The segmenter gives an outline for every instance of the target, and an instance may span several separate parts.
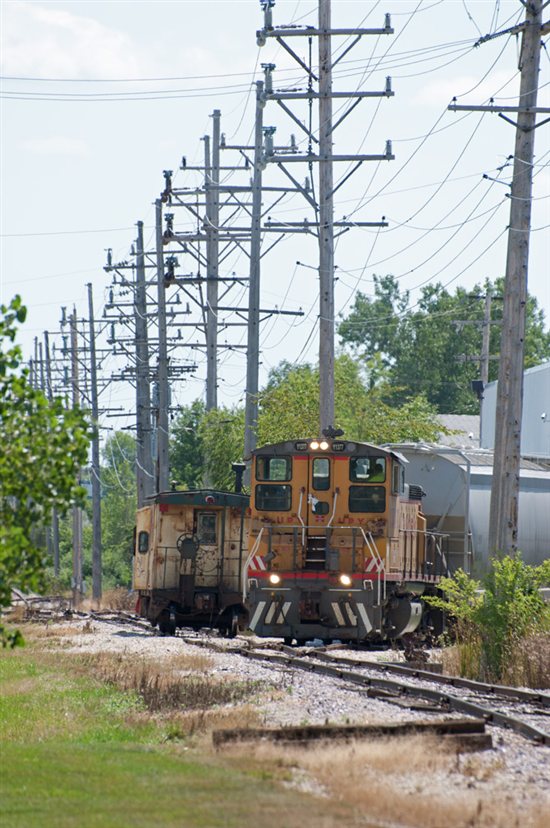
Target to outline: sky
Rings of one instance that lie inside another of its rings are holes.
[[[1,9],[1,302],[20,292],[30,312],[19,340],[30,357],[34,338],[47,329],[56,340],[62,306],[87,313],[87,283],[92,283],[97,317],[102,315],[111,277],[103,272],[106,248],[113,248],[113,260],[129,259],[137,220],[144,221],[148,249],[154,241],[154,201],[163,189],[163,169],[174,170],[174,187],[197,187],[197,173],[178,169],[184,155],[189,166],[203,162],[203,136],[212,130],[212,111],[219,108],[228,143],[249,144],[254,129],[254,81],[263,78],[261,63],[275,63],[274,88],[303,88],[303,73],[276,41],[259,48],[255,37],[264,20],[258,0],[182,0],[150,2],[17,2],[2,0]],[[517,37],[504,35],[475,46],[479,36],[504,30],[524,18],[520,0],[387,0],[333,0],[333,27],[383,27],[385,14],[390,12],[395,34],[365,37],[337,64],[333,84],[337,91],[383,90],[389,75],[395,96],[364,100],[335,132],[335,152],[381,154],[391,139],[395,161],[366,162],[335,194],[335,218],[388,222],[387,229],[355,228],[338,239],[336,251],[336,318],[346,314],[359,291],[372,296],[374,275],[394,274],[415,303],[422,286],[439,282],[452,290],[502,276],[505,269],[511,166],[515,129],[495,114],[447,111],[453,97],[463,104],[516,104],[519,85]],[[316,362],[318,325],[317,244],[312,236],[286,238],[262,260],[262,307],[304,312],[300,317],[270,316],[261,327],[261,381],[280,360]],[[550,319],[550,124],[536,132],[529,289]],[[242,349],[224,349],[220,355],[219,402],[233,406],[244,400],[245,358]],[[205,394],[204,354],[180,345],[173,360],[198,364],[193,376],[173,387],[173,406],[184,405]],[[308,0],[276,0],[273,24],[315,24],[317,3]],[[286,145],[294,133],[303,151],[302,133],[274,102],[266,105],[263,124],[276,126],[275,144]],[[294,194],[272,209],[275,221],[298,221],[312,214],[302,196]],[[133,408],[133,390],[128,385],[110,384],[102,394],[102,406]],[[542,51],[538,106],[550,106],[550,53]],[[248,260],[244,254],[229,256],[220,267],[220,275],[248,276]],[[221,342],[244,344],[245,329],[233,325],[220,335]],[[104,376],[124,366],[122,359],[106,353],[103,362]],[[246,290],[241,284],[227,296],[233,305],[246,305]],[[281,187],[283,174],[268,166],[263,182]],[[307,38],[294,38],[291,43],[301,57],[307,58]],[[349,37],[332,38],[336,55],[351,44]],[[182,210],[175,210],[175,229],[190,229]],[[308,118],[304,103],[290,104],[298,119]],[[226,180],[243,183],[250,172],[238,171]],[[291,171],[302,181],[308,170],[297,163]],[[339,182],[350,168],[345,162],[334,170]],[[340,98],[334,102],[335,119],[345,112]],[[180,255],[183,273],[197,266]],[[187,330],[182,343],[198,339]]]

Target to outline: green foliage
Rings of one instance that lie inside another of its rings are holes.
[[[444,610],[455,619],[458,645],[467,649],[478,648],[480,657],[475,677],[495,681],[506,681],[514,672],[514,660],[525,640],[530,636],[550,630],[550,608],[544,601],[539,591],[540,587],[548,583],[550,575],[550,565],[548,561],[537,567],[525,564],[519,555],[492,560],[490,570],[481,583],[472,579],[460,569],[452,578],[442,579],[441,586],[446,598],[427,598],[430,604]]]
[[[346,354],[342,354],[335,359],[335,425],[344,429],[347,438],[374,443],[393,442],[404,440],[434,440],[441,431],[441,425],[437,422],[435,409],[423,397],[415,397],[404,402],[398,407],[391,404],[392,392],[386,387],[367,388],[359,364]],[[285,440],[317,435],[319,426],[319,371],[308,364],[291,369],[284,365],[270,377],[270,382],[260,396],[260,409],[258,433],[259,444],[273,443]]]
[[[398,407],[392,405],[392,390],[385,387],[368,388],[359,365],[348,354],[341,354],[335,361],[335,425],[344,429],[347,438],[376,443],[410,440],[435,440],[442,430],[433,407],[422,396],[407,400]],[[241,459],[243,453],[244,409],[239,407],[218,409],[205,413],[203,404],[196,400],[177,421],[172,439],[171,455],[174,463],[172,477],[181,484],[192,487],[208,483],[211,487],[233,490],[234,480],[231,464]],[[270,373],[268,381],[259,398],[258,444],[262,445],[318,435],[319,423],[319,371],[309,364],[294,366],[284,361]]]
[[[83,412],[77,408],[65,410],[60,399],[49,401],[42,392],[32,388],[22,364],[21,350],[14,343],[18,324],[24,322],[27,313],[17,296],[9,306],[0,308],[0,444],[2,448],[0,455],[0,608],[8,606],[11,599],[11,589],[38,590],[43,582],[43,551],[39,542],[39,529],[47,523],[54,507],[62,512],[84,494],[76,482],[78,469],[86,462],[88,445],[91,432]],[[0,624],[0,639],[4,645],[18,643],[18,633],[8,634]]]
[[[137,502],[135,466],[136,452],[135,438],[125,432],[115,432],[105,442],[102,453],[103,459],[101,478],[103,496],[102,501],[102,519],[103,569],[105,586],[131,585],[132,542]]]
[[[204,454],[204,473],[203,485],[213,488],[229,491],[234,491],[235,475],[231,468],[231,463],[241,460],[243,451],[244,417],[244,408],[222,408],[207,411],[200,424],[199,434]]]
[[[397,281],[393,276],[375,277],[373,298],[358,292],[352,310],[339,326],[340,340],[365,362],[371,387],[384,380],[400,391],[394,399],[399,404],[412,396],[423,395],[441,413],[477,413],[479,405],[471,390],[471,381],[479,377],[479,365],[474,361],[461,361],[462,356],[480,355],[484,301],[478,297],[490,289],[496,297],[503,294],[503,280],[476,285],[469,292],[459,286],[452,295],[439,284],[423,287],[419,301],[411,306],[408,291],[401,292]],[[550,331],[546,330],[543,310],[539,309],[535,297],[529,297],[526,311],[525,368],[532,367],[550,358]],[[490,353],[498,354],[501,326],[492,323],[490,330]],[[502,320],[502,302],[495,298],[491,310],[492,322]],[[490,365],[490,380],[497,379],[498,363],[494,360]]]
[[[102,577],[103,589],[131,585],[132,542],[137,502],[135,467],[136,448],[134,438],[125,432],[115,432],[106,441],[102,450],[101,485],[102,563]],[[58,579],[54,580],[51,561],[47,571],[49,590],[70,589],[72,574],[73,558],[72,516],[68,516],[60,522],[60,569]],[[84,504],[82,538],[82,574],[84,582],[89,586],[92,579],[92,520],[91,503],[88,499]]]
[[[196,400],[189,405],[182,408],[171,429],[170,450],[170,459],[171,479],[181,488],[190,489],[201,488],[204,471],[204,453],[200,431],[200,427],[206,412],[204,401]]]

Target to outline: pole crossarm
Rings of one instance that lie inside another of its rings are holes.
[[[281,227],[287,229],[291,232],[293,228],[300,228],[317,227],[321,226],[320,222],[305,220],[302,222],[285,222],[273,221],[269,222],[264,226],[263,230],[275,229]],[[376,222],[371,222],[359,221],[355,222],[345,221],[334,221],[333,226],[336,227],[387,227],[388,223],[386,221]]]
[[[325,93],[312,90],[265,93],[263,98],[267,101],[273,100],[277,101],[288,100],[309,100],[320,99],[343,98],[349,99],[352,98],[370,98],[393,97],[395,93],[390,89],[386,89],[382,91],[363,91],[337,92]]]
[[[527,106],[500,106],[495,104],[483,105],[468,105],[450,104],[447,110],[456,111],[479,111],[496,113],[511,112],[529,114],[550,114],[550,107],[539,107],[535,106],[531,107]]]
[[[257,31],[257,39],[258,45],[265,45],[265,39],[270,38],[294,37],[303,36],[310,37],[331,35],[340,36],[377,36],[394,34],[394,30],[389,23],[389,15],[386,15],[386,25],[382,28],[364,28],[366,29],[350,28],[322,29],[311,27],[277,27],[270,29],[261,29]]]
[[[275,155],[267,157],[266,160],[271,163],[308,162],[317,162],[330,161],[334,162],[369,161],[386,161],[395,160],[393,153],[387,151],[382,154],[363,154],[365,155],[356,154],[320,155],[310,154],[295,156],[279,156]]]

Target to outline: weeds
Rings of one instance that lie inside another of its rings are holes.
[[[550,686],[550,607],[545,603],[538,589],[550,579],[550,561],[538,567],[529,566],[517,555],[493,560],[488,574],[480,584],[460,570],[451,578],[442,579],[441,586],[446,598],[427,598],[429,603],[446,611],[452,617],[452,634],[456,643],[447,660],[454,660],[458,674],[478,679],[525,685],[541,688]]]
[[[82,666],[99,680],[107,682],[124,691],[133,691],[139,695],[150,712],[163,712],[177,710],[200,710],[228,704],[235,704],[255,694],[264,687],[263,682],[253,681],[237,681],[217,680],[208,675],[192,673],[184,674],[170,666],[143,659],[131,661],[126,657],[110,654],[94,654],[82,657]]]

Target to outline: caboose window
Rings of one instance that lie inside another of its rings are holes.
[[[291,481],[292,473],[291,457],[284,457],[268,455],[263,455],[256,458],[256,476],[257,480],[274,481]]]
[[[216,536],[217,516],[216,512],[199,512],[197,515],[197,535],[200,543],[204,545],[212,545],[216,544],[217,540]]]
[[[330,489],[330,463],[329,458],[317,457],[313,459],[312,470],[312,485],[314,490],[323,491]]]
[[[350,486],[349,491],[349,512],[379,513],[386,512],[386,494],[384,486]]]
[[[144,554],[148,552],[149,548],[149,533],[146,531],[140,531],[138,537],[138,551]]]
[[[385,482],[386,478],[386,462],[385,457],[359,456],[350,458],[350,480],[354,482],[369,483],[374,483]]]
[[[275,511],[288,511],[291,507],[291,486],[287,485],[270,485],[260,484],[256,486],[255,495],[255,501],[256,509],[260,510]]]

